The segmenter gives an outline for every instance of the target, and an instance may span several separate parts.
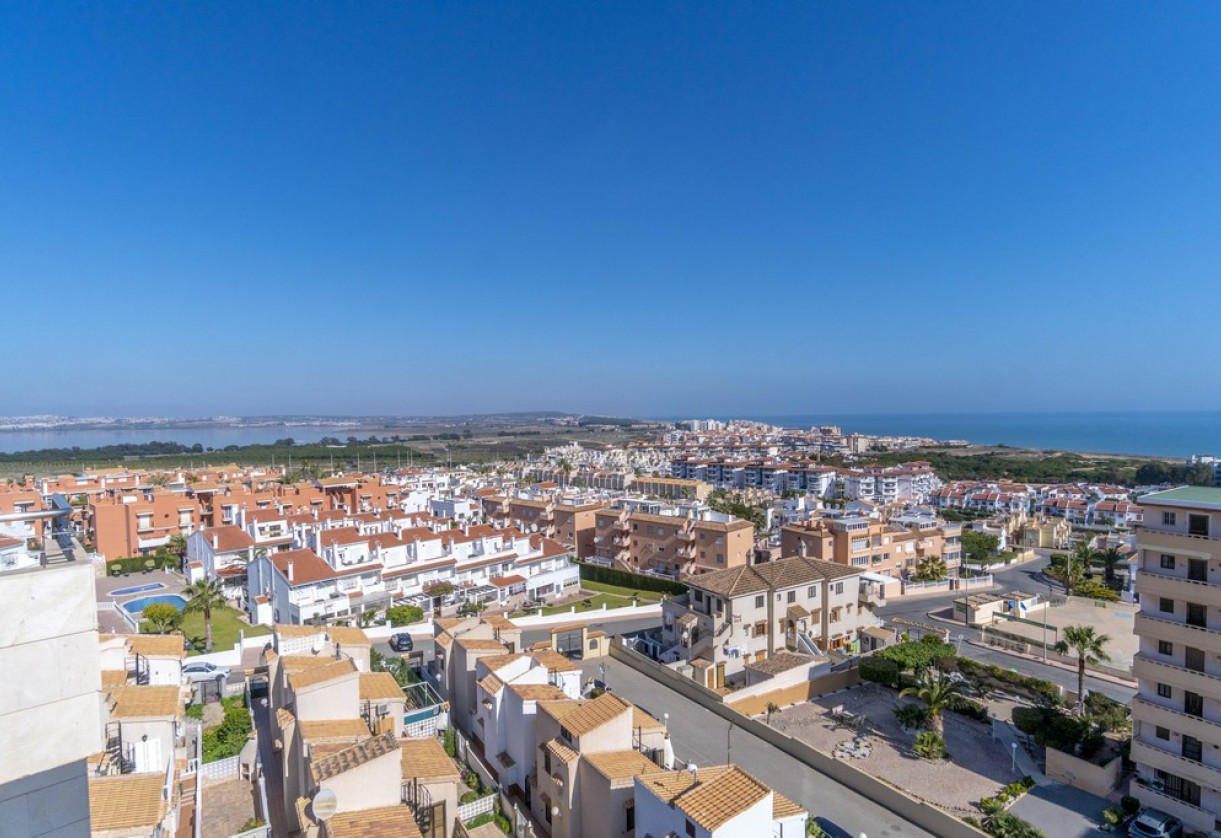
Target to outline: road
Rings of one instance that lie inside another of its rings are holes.
[[[1077,688],[1076,674],[1060,668],[1021,658],[990,648],[984,648],[963,641],[959,646],[961,655],[983,662],[1053,681],[1065,689],[1075,692]],[[989,592],[1006,593],[1019,590],[1035,593],[1046,594],[1050,588],[1040,573],[1049,564],[1050,550],[1036,550],[1040,558],[993,574],[998,587]],[[942,626],[947,624],[930,621],[927,613],[951,607],[954,599],[960,597],[961,593],[902,599],[877,608],[874,614],[885,620],[902,617]],[[1137,691],[1133,688],[1088,676],[1085,680],[1087,690],[1100,693],[1126,704],[1130,702]],[[981,640],[981,632],[966,626],[953,626],[951,630],[951,640]],[[1053,585],[1052,591],[1058,593],[1061,589]]]
[[[693,763],[697,766],[719,765],[731,761],[809,810],[831,835],[841,838],[853,838],[863,834],[875,838],[904,838],[930,835],[884,808],[791,757],[658,682],[617,661],[605,658],[583,664],[584,675],[597,678],[599,665],[606,665],[606,682],[610,689],[661,719],[666,712],[676,758],[682,763]]]

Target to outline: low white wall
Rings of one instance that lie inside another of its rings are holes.
[[[658,616],[662,615],[660,603],[650,605],[609,609],[605,608],[590,610],[575,610],[547,616],[530,616],[511,619],[514,624],[523,628],[586,622],[603,622],[611,620]]]

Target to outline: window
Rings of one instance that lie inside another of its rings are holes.
[[[1162,683],[1158,683],[1157,686],[1157,696],[1165,698],[1172,698],[1172,689],[1170,685]]]
[[[757,595],[755,598],[755,608],[761,608],[765,607],[765,597],[762,595]]]
[[[1160,557],[1160,568],[1168,570],[1175,570],[1175,556],[1166,554],[1162,554]]]
[[[1176,513],[1172,512],[1162,512],[1162,524],[1165,526],[1176,526]]]
[[[551,752],[543,745],[544,769],[547,774],[551,773],[552,769]]]
[[[571,732],[565,727],[561,726],[560,733],[565,742],[572,743],[573,739]]]
[[[766,621],[760,621],[755,623],[754,628],[754,637],[762,637],[767,635],[767,625]]]
[[[1186,608],[1186,621],[1188,625],[1199,627],[1206,627],[1207,620],[1206,616],[1207,610],[1204,605],[1195,603],[1187,603]]]
[[[796,597],[796,590],[791,590],[787,592],[786,599],[787,603],[791,604],[795,603]]]
[[[1164,613],[1174,613],[1174,600],[1166,597],[1161,597],[1159,600],[1159,610]]]
[[[1194,581],[1206,582],[1208,579],[1208,566],[1207,561],[1200,559],[1188,559],[1188,579]]]
[[[809,586],[807,590],[807,598],[811,599],[816,598],[817,594],[817,586]]]
[[[722,553],[717,553],[716,555],[716,559],[717,563],[724,563],[724,554]]]
[[[1184,758],[1198,762],[1202,762],[1202,744],[1200,740],[1189,735],[1184,734],[1182,738],[1182,747],[1181,754]]]
[[[698,589],[694,591],[694,601],[698,603],[703,603],[703,592]]]
[[[1173,654],[1173,645],[1170,641],[1160,640],[1158,642],[1158,652],[1159,654],[1168,656]]]
[[[835,585],[835,594],[842,594],[844,589],[844,583],[840,582]]]
[[[1198,536],[1209,536],[1209,516],[1204,514],[1188,514],[1188,534]]]
[[[690,819],[686,820],[685,829],[686,835],[690,838],[695,838],[696,834],[696,830],[695,825]]]
[[[1199,694],[1185,690],[1184,695],[1184,700],[1183,713],[1197,717],[1203,717],[1203,697]]]
[[[629,804],[625,810],[625,831],[634,831],[635,826],[634,804]]]
[[[1155,729],[1155,736],[1159,739],[1166,740],[1170,740],[1170,733],[1169,729],[1158,725]]]

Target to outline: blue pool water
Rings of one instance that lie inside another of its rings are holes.
[[[168,594],[138,598],[122,604],[120,607],[130,614],[137,614],[141,612],[149,605],[156,603],[163,603],[171,605],[181,612],[186,604],[186,600],[181,596],[174,594]]]
[[[150,583],[147,584],[122,588],[110,592],[111,597],[118,597],[160,589],[166,586],[162,583]]]

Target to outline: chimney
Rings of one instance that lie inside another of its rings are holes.
[[[290,584],[294,582],[294,563],[292,560],[288,560],[286,568],[287,568],[287,578]]]
[[[214,532],[212,536],[212,545],[214,549],[218,549],[218,535]]]

